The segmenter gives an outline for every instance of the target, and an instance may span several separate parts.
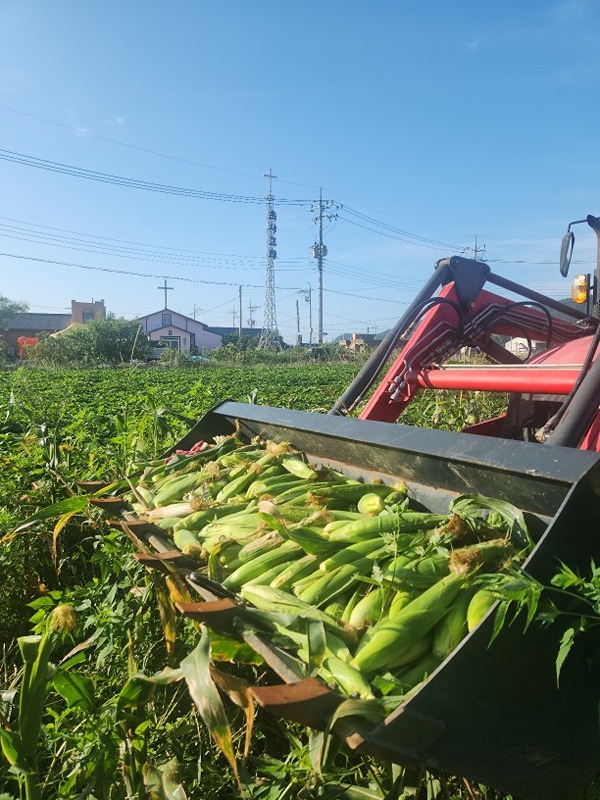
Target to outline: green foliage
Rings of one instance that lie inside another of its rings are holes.
[[[557,683],[559,683],[562,668],[577,640],[583,636],[598,636],[600,632],[600,567],[592,562],[586,575],[575,572],[563,562],[551,580],[550,585],[545,585],[523,571],[502,576],[488,576],[486,586],[495,594],[499,601],[494,624],[494,636],[499,633],[503,625],[513,621],[518,617],[522,618],[525,629],[535,621],[546,627],[562,622],[560,637],[557,641],[556,670]]]
[[[25,312],[29,309],[28,305],[22,302],[11,300],[4,296],[0,295],[0,330],[5,330],[10,322],[11,319],[15,314]]]
[[[150,350],[150,344],[143,334],[137,322],[109,317],[105,320],[94,321],[57,334],[44,337],[38,344],[32,357],[35,362],[41,365],[58,367],[71,366],[112,366],[136,360],[145,360]]]

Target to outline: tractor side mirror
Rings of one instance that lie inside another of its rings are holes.
[[[560,272],[563,277],[567,276],[569,269],[574,246],[575,237],[573,232],[569,230],[562,239],[560,255]]]

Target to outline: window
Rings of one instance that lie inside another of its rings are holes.
[[[165,345],[174,349],[178,351],[181,349],[180,344],[180,336],[162,336],[161,340]]]
[[[94,314],[93,310],[87,309],[82,312],[82,322],[84,323],[88,323],[94,320]]]
[[[163,313],[162,316],[162,326],[164,327],[172,325],[172,317],[171,313]]]

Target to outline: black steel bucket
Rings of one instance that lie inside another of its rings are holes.
[[[473,779],[526,798],[550,800],[580,797],[583,790],[600,770],[600,672],[590,643],[583,642],[567,657],[558,686],[555,664],[561,632],[557,626],[544,629],[534,624],[525,634],[521,620],[504,627],[492,644],[493,608],[479,627],[469,635],[414,694],[374,730],[354,729],[347,739],[349,745],[399,764],[420,765]],[[334,466],[351,476],[380,477],[387,482],[403,477],[413,501],[435,512],[446,513],[450,500],[463,493],[479,493],[510,502],[525,512],[537,545],[522,568],[546,583],[563,562],[576,570],[588,571],[591,561],[600,564],[600,459],[596,453],[556,447],[245,404],[226,401],[207,413],[175,447],[188,448],[199,440],[233,432],[238,427],[242,436],[285,440],[306,453],[310,461]],[[307,691],[288,695],[293,687],[268,687],[261,700],[270,711],[318,726],[331,708],[331,695],[315,691],[312,678]]]

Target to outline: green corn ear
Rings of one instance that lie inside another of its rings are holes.
[[[229,538],[238,540],[241,538],[247,538],[264,530],[263,522],[257,512],[251,512],[227,516],[223,518],[215,520],[205,525],[199,532],[201,536],[206,538],[215,537]]]
[[[154,496],[154,503],[155,507],[166,506],[182,499],[185,494],[198,486],[202,479],[199,473],[188,473],[181,476],[175,477],[168,481],[164,485]]]
[[[258,498],[264,495],[269,495],[276,497],[286,491],[295,487],[306,487],[305,482],[291,475],[283,476],[280,474],[275,477],[270,479],[261,478],[254,481],[248,488],[245,495],[246,499]]]
[[[450,569],[457,572],[466,573],[475,569],[482,569],[488,571],[497,567],[514,554],[514,549],[509,539],[496,539],[486,541],[469,546],[453,550],[450,556]]]
[[[340,618],[341,623],[348,623],[352,612],[355,606],[359,601],[364,594],[364,589],[365,588],[361,587],[354,590],[348,599],[345,606]]]
[[[389,662],[389,668],[394,669],[412,664],[419,660],[432,651],[432,634],[428,633],[423,638],[417,639],[404,649],[397,653],[393,654]]]
[[[347,479],[343,482],[330,484],[322,488],[315,486],[313,489],[313,494],[329,501],[337,500],[349,505],[356,505],[364,494],[371,493],[375,493],[380,495],[384,498],[393,491],[392,487],[382,484],[367,484],[357,481],[354,482]]]
[[[149,508],[154,508],[154,500],[155,492],[145,486],[138,484],[135,488],[138,495],[144,502]]]
[[[325,682],[334,684],[346,695],[350,697],[359,697],[362,699],[370,699],[374,698],[373,690],[370,684],[361,671],[341,659],[331,656],[325,658],[321,667],[318,672]]]
[[[437,623],[444,615],[465,581],[464,577],[451,573],[422,593],[392,618],[388,616],[376,624],[370,631],[368,637],[363,637],[352,663],[368,674],[382,667],[389,668],[392,664],[396,664],[413,645],[426,637]]]
[[[311,554],[318,555],[322,557],[334,553],[340,549],[341,545],[332,542],[326,537],[321,534],[318,529],[301,526],[293,526],[287,529],[287,536],[301,546],[307,554]]]
[[[352,544],[344,547],[320,562],[319,569],[324,572],[328,572],[344,564],[348,564],[365,557],[374,559],[383,553],[387,552],[387,548],[383,545],[381,541],[376,539],[371,539],[361,542]]]
[[[243,511],[248,507],[246,503],[213,506],[197,511],[185,517],[177,523],[177,527],[182,527],[191,530],[201,530],[204,526],[213,521],[220,518]]]
[[[173,532],[173,540],[176,547],[184,554],[202,562],[206,562],[206,551],[193,532],[183,529],[179,529]]]
[[[433,635],[432,651],[434,656],[441,660],[450,655],[468,632],[467,623],[467,611],[471,597],[471,592],[463,588],[458,594],[447,613],[434,628]]]
[[[277,532],[269,531],[268,532],[244,544],[238,552],[237,557],[240,563],[246,563],[254,558],[259,557],[264,553],[269,552],[280,546],[284,540]]]
[[[238,556],[242,546],[240,543],[229,541],[224,541],[219,547],[215,547],[212,554],[218,558],[221,565],[230,572],[242,563],[238,561]]]
[[[435,553],[428,556],[423,556],[413,560],[396,570],[394,579],[396,584],[403,588],[423,590],[428,588],[436,583],[442,578],[450,573],[449,557],[440,553]]]
[[[286,559],[277,563],[265,570],[261,570],[256,576],[246,580],[245,585],[270,585],[272,581],[277,579],[277,577],[288,567],[288,560]]]
[[[324,612],[304,602],[289,592],[272,588],[271,586],[246,584],[240,588],[240,595],[247,601],[262,611],[270,611],[288,614],[296,614],[300,617],[322,621],[328,631],[332,632],[346,643],[350,643],[353,648],[356,644],[356,637],[354,632],[344,626]]]
[[[191,502],[181,501],[175,503],[152,509],[146,512],[146,518],[151,521],[156,523],[158,520],[170,517],[174,517],[183,518],[193,513],[194,509]]]
[[[436,668],[441,664],[440,660],[434,656],[432,652],[428,652],[414,663],[407,666],[400,671],[393,673],[400,686],[404,691],[408,691],[414,688],[431,675]]]
[[[301,457],[289,455],[281,458],[280,462],[282,467],[290,473],[304,480],[316,480],[318,477],[318,473],[302,460]]]
[[[314,493],[317,487],[325,488],[329,485],[324,482],[314,483],[308,484],[303,481],[296,486],[293,486],[277,495],[277,502],[280,506],[288,503],[295,504],[300,504],[309,505],[308,499],[315,496]]]
[[[467,627],[469,632],[474,630],[489,610],[494,604],[498,598],[493,595],[489,590],[481,589],[474,594],[469,603],[467,610]]]
[[[389,616],[392,618],[404,608],[410,602],[418,595],[418,590],[397,590],[390,604],[388,612]]]
[[[414,533],[418,531],[434,527],[445,518],[439,515],[430,514],[423,512],[400,512],[396,513],[382,514],[376,517],[368,517],[363,520],[358,520],[354,522],[349,522],[344,528],[337,528],[329,536],[333,540],[355,542],[381,535],[383,533]],[[326,536],[330,534],[326,525],[324,532]]]
[[[270,582],[270,586],[276,589],[281,589],[286,590],[291,588],[295,582],[315,572],[318,565],[318,557],[312,554],[308,554],[291,562],[286,569]]]
[[[345,610],[349,598],[343,596],[337,598],[325,606],[323,610],[326,614],[328,614],[335,619],[341,620],[343,614]]]
[[[252,464],[246,472],[231,480],[219,492],[216,496],[217,502],[226,502],[232,498],[245,493],[250,485],[256,480],[262,470],[273,463],[275,457],[272,453],[268,453],[253,464]]]
[[[275,549],[261,555],[261,556],[243,564],[227,577],[223,582],[223,586],[229,589],[236,591],[240,589],[246,583],[260,576],[268,570],[280,564],[287,564],[292,559],[296,558],[302,554],[302,549],[292,541],[285,541]]]
[[[169,530],[174,529],[176,525],[180,522],[181,518],[179,517],[167,517],[156,520],[152,523],[163,530]]]
[[[382,614],[387,593],[382,587],[373,587],[368,593],[357,602],[349,618],[349,624],[356,628],[361,628],[375,623]]]
[[[373,492],[368,492],[361,497],[357,503],[358,512],[369,517],[376,516],[386,509],[384,500],[380,495]]]
[[[367,575],[372,571],[373,563],[369,558],[356,560],[353,564],[345,564],[330,572],[325,573],[297,592],[297,596],[305,602],[317,606],[328,603],[352,585],[357,576],[361,574]],[[296,593],[296,585],[293,589]]]

